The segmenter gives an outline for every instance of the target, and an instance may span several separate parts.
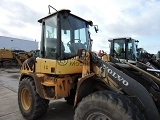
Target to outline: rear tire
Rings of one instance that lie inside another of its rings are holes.
[[[22,79],[22,80],[19,85],[18,94],[18,102],[19,108],[21,112],[21,113],[26,119],[33,120],[38,118],[46,113],[49,106],[48,107],[49,101],[49,100],[44,99],[40,97],[36,91],[35,84],[32,78],[26,78]]]
[[[145,119],[141,114],[141,113],[136,105],[132,103],[133,102],[126,97],[125,97],[119,94],[114,93],[107,91],[99,91],[89,95],[83,99],[82,100],[78,105],[78,106],[75,111],[74,120],[145,120]]]

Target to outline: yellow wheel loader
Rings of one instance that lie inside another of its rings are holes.
[[[39,117],[47,112],[49,100],[54,100],[62,98],[66,99],[68,103],[73,104],[75,96],[78,79],[82,74],[82,64],[76,60],[76,56],[78,49],[82,49],[91,50],[91,45],[90,34],[88,28],[92,25],[92,21],[88,21],[81,18],[75,15],[71,14],[70,10],[62,9],[43,18],[37,21],[42,24],[42,36],[40,54],[41,57],[32,57],[26,60],[22,65],[21,70],[21,74],[19,83],[18,96],[18,102],[20,110],[23,116],[28,119],[34,119]]]
[[[42,35],[40,52],[42,57],[32,57],[24,61],[21,68],[21,73],[19,81],[18,96],[18,100],[19,108],[22,114],[25,118],[30,120],[37,119],[45,113],[46,113],[49,105],[49,100],[54,100],[62,98],[66,98],[69,103],[74,104],[75,111],[74,120],[159,120],[160,118],[158,110],[151,95],[144,86],[130,76],[126,74],[124,69],[118,66],[113,62],[104,61],[91,51],[92,44],[92,40],[90,36],[89,26],[93,26],[92,21],[88,21],[73,14],[69,10],[63,9],[49,15],[37,21],[42,24]],[[96,33],[99,27],[95,26]]]
[[[32,55],[30,54],[32,53],[21,50],[13,50],[7,49],[3,48],[5,49],[0,49],[0,67],[5,67],[3,68],[8,67],[16,67],[21,66],[24,61]]]

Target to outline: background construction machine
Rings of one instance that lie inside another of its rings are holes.
[[[126,61],[133,64],[149,73],[150,73],[156,76],[156,77],[160,77],[157,72],[160,72],[159,70],[160,68],[160,62],[157,60],[155,55],[147,52],[147,51],[142,48],[139,48],[138,46],[138,42],[140,41],[130,38],[132,37],[128,37],[126,38],[115,38],[109,39],[110,45],[111,43],[110,51],[110,55],[115,58],[119,61],[122,62]]]
[[[147,51],[142,48],[137,48],[137,52],[138,56],[137,61],[142,62],[147,65],[154,69],[160,69],[160,62],[158,58],[155,54],[148,53]]]
[[[49,100],[54,100],[62,98],[66,98],[67,102],[72,103],[74,102],[75,112],[74,119],[77,120],[145,120],[160,120],[157,101],[159,102],[158,93],[158,85],[151,79],[147,79],[139,78],[139,71],[136,70],[128,72],[128,68],[133,70],[134,67],[127,67],[131,65],[127,62],[119,62],[116,57],[110,56],[110,62],[107,61],[98,57],[95,53],[91,52],[92,40],[90,37],[89,26],[93,26],[92,21],[87,21],[73,14],[68,10],[64,9],[51,14],[37,21],[42,24],[41,54],[38,58],[32,57],[24,62],[21,68],[21,75],[19,80],[18,97],[18,102],[21,113],[26,118],[31,120],[38,118],[46,112],[48,108]],[[100,57],[106,58],[105,53]],[[51,6],[49,6],[49,12]],[[133,71],[136,74],[132,74]],[[95,30],[97,31],[97,26]],[[134,58],[134,56],[130,58]]]
[[[24,61],[31,56],[31,52],[27,52],[22,50],[11,50],[7,49],[3,48],[5,49],[0,49],[0,66],[3,67],[17,67],[21,66]]]

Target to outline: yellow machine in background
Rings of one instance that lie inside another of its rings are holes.
[[[21,66],[24,61],[31,56],[31,52],[28,52],[20,50],[14,50],[4,49],[0,49],[0,66],[3,67],[14,67]]]

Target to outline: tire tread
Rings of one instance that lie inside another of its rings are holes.
[[[96,104],[97,104],[97,108],[99,102],[102,102],[108,104],[108,103],[112,105],[116,110],[117,111],[123,115],[123,120],[145,120],[144,116],[140,113],[142,112],[138,110],[140,109],[134,104],[133,103],[128,97],[124,97],[124,95],[119,94],[108,91],[100,91],[93,93],[82,99],[82,100],[78,105],[78,106],[75,111],[74,120],[83,120],[82,116],[83,114],[82,112],[84,111],[86,104],[95,102],[94,104],[93,107]],[[98,103],[96,103],[97,102],[98,100]]]
[[[20,82],[20,86],[22,84],[29,84],[33,91],[33,93],[32,93],[34,97],[35,101],[34,100],[35,105],[33,105],[34,108],[32,109],[34,109],[32,113],[31,114],[27,116],[28,115],[23,115],[23,110],[19,107],[21,112],[23,116],[27,119],[32,120],[34,120],[38,118],[46,113],[49,106],[49,101],[40,97],[38,93],[37,94],[35,84],[33,79],[29,77],[27,77],[21,80],[23,81]],[[20,106],[21,103],[19,102],[22,100],[18,100],[18,102],[19,106]],[[20,92],[19,90],[18,92]],[[20,99],[19,97],[18,99]]]

